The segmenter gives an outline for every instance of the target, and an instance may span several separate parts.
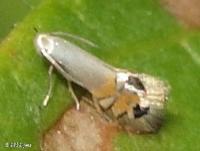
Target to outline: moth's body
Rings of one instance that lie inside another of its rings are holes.
[[[145,88],[144,81],[143,83],[139,77],[139,74],[134,74],[127,71],[118,69],[111,66],[105,63],[99,59],[86,52],[76,45],[59,37],[46,34],[40,34],[36,37],[35,44],[39,52],[61,73],[68,81],[73,82],[89,91],[92,95],[92,99],[96,107],[104,112],[113,119],[118,119],[124,116],[131,121],[144,116],[148,114],[151,102],[145,99],[147,94],[149,90]],[[164,103],[165,97],[161,100],[162,104]],[[157,96],[162,95],[166,92],[162,92]],[[127,120],[124,124],[128,124]]]

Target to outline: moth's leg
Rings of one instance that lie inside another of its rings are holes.
[[[100,105],[97,98],[93,97],[94,105],[98,113],[105,119],[110,122],[111,121],[113,120],[104,112],[100,106]]]
[[[76,95],[77,94],[75,94],[70,81],[68,81],[68,87],[72,97],[75,101],[76,105],[76,109],[79,110],[80,108],[80,104],[78,99]]]
[[[49,87],[46,97],[45,95],[45,99],[43,101],[43,106],[47,106],[48,103],[52,92],[53,85],[52,76],[53,68],[52,64],[49,68],[48,72],[49,78]]]
[[[89,105],[94,108],[95,108],[95,107],[92,101],[88,98],[84,96],[82,96],[81,99],[82,100],[84,101]]]

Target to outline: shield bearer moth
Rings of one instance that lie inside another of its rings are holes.
[[[78,111],[80,107],[78,98],[74,92],[71,83],[73,83],[87,90],[91,95],[91,99],[83,99],[90,102],[97,110],[101,114],[105,117],[111,120],[116,121],[123,127],[131,131],[140,132],[154,132],[160,127],[163,117],[163,111],[165,103],[166,102],[169,89],[164,82],[152,76],[146,74],[126,71],[128,70],[116,68],[106,63],[94,56],[90,54],[77,45],[55,34],[41,33],[36,36],[34,43],[37,50],[43,57],[51,63],[50,76],[53,68],[54,68],[69,82],[69,89],[76,104]],[[87,40],[77,36],[68,34],[70,36],[83,42],[93,44]],[[49,93],[43,103],[46,107],[51,89],[51,83]]]

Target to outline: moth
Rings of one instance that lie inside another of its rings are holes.
[[[75,100],[77,111],[80,107],[79,100],[74,91],[70,83],[74,83],[86,90],[91,94],[91,98],[84,100],[91,103],[100,114],[104,115],[105,118],[112,121],[116,121],[124,128],[128,130],[140,133],[145,132],[154,132],[158,130],[162,123],[165,103],[168,98],[169,87],[162,81],[152,76],[141,73],[131,72],[127,70],[114,67],[106,63],[84,50],[79,46],[72,42],[63,38],[57,34],[45,33],[40,33],[35,37],[34,43],[37,50],[43,57],[49,61],[51,65],[50,72],[51,73],[54,67],[68,82],[70,91],[74,100]],[[81,37],[75,36],[68,34],[70,36],[86,43],[94,44]],[[43,103],[45,107],[49,98],[50,89],[49,92]]]

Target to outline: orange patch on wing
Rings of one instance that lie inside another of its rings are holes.
[[[135,94],[125,91],[123,91],[117,99],[114,104],[112,108],[113,113],[115,117],[117,117],[122,114],[129,110],[131,106],[132,107],[135,106],[138,102],[139,104],[139,96]]]
[[[100,84],[99,87],[98,87],[92,91],[93,96],[97,98],[106,98],[104,97],[112,96],[116,93],[116,89],[115,76],[111,76],[107,78],[104,83]]]

